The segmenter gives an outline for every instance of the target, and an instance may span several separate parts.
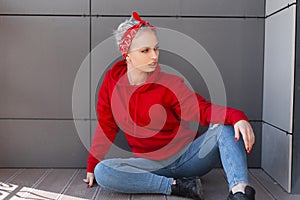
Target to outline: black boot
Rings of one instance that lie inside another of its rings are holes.
[[[241,192],[238,192],[234,194],[232,194],[232,193],[231,191],[228,197],[227,200],[255,200],[255,191],[252,187],[248,186],[246,186],[245,190],[245,194]]]
[[[250,186],[246,186],[245,191],[245,193],[249,200],[255,200],[255,193],[256,193],[254,189],[255,188],[253,188]]]
[[[180,178],[176,180],[176,184],[174,185],[172,185],[172,191],[171,195],[173,195],[191,198],[195,200],[204,200],[203,190],[200,178],[196,177],[190,177],[188,178]]]

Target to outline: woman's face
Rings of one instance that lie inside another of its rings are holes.
[[[158,45],[158,41],[155,32],[151,30],[145,29],[141,30],[139,30],[132,42],[126,59],[128,63],[134,69],[136,69],[143,72],[153,72],[157,66],[158,62],[159,52]]]

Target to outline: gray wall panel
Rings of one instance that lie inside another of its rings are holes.
[[[196,0],[181,0],[181,14],[184,15],[205,15],[212,16],[216,15],[227,16],[264,16],[264,0],[251,0],[253,1],[245,0],[228,0],[224,1],[214,0],[200,0],[202,1]]]
[[[263,120],[291,133],[292,131],[293,87],[294,81],[295,39],[295,5],[278,13],[266,19],[265,38],[265,50],[264,73],[264,85],[263,116]]]
[[[204,47],[213,59],[217,66],[222,76],[226,91],[228,107],[229,106],[244,110],[250,119],[261,119],[262,79],[263,73],[263,34],[264,24],[263,20],[257,19],[198,19],[192,20],[184,19],[182,26],[182,32],[183,32],[196,40]]]
[[[0,155],[0,167],[77,167],[85,167],[86,165],[87,151],[79,137],[72,121],[60,120],[62,121],[48,120],[0,120],[0,129],[1,137],[0,144],[1,148]],[[89,121],[81,121],[83,127],[85,127],[87,135],[89,135]],[[88,136],[86,139],[90,139]]]
[[[293,164],[292,175],[292,192],[300,194],[300,141],[300,104],[296,103],[294,106],[294,110],[293,129],[293,161],[292,166]],[[297,26],[296,33],[296,55],[295,72],[294,99],[295,97],[294,102],[300,102],[300,9],[298,5],[297,8],[297,15],[296,24],[297,22],[296,28]]]
[[[92,74],[91,79],[91,115],[92,119],[96,119],[95,107],[97,100],[98,90],[103,80],[103,76],[115,59],[121,56],[119,52],[112,33],[116,29],[118,24],[125,20],[122,18],[92,18],[92,36],[91,43],[92,47],[91,58],[91,70]]]
[[[0,13],[3,14],[81,14],[79,15],[85,14],[89,14],[89,0],[0,0]]]
[[[1,41],[0,52],[0,89],[2,93],[0,100],[0,118],[72,118],[72,93],[75,77],[82,61],[88,55],[89,49],[89,20],[85,18],[38,17],[0,17],[0,35]],[[81,117],[86,119],[89,115],[89,106],[88,98],[84,98],[82,104],[85,108],[81,112]],[[86,70],[87,82],[82,84],[89,85],[88,78],[89,72]],[[89,92],[87,89],[83,95],[88,97]]]
[[[103,15],[103,14],[126,15],[130,15],[132,11],[136,11],[140,13],[142,15],[172,15],[179,14],[180,10],[180,0],[150,0],[152,1],[146,0],[140,0],[136,1],[128,0],[102,0],[100,1],[96,0],[92,0],[92,13],[95,14],[99,14]]]
[[[249,1],[245,0],[241,1],[237,0],[224,1],[212,0],[201,1],[197,0],[162,0],[153,0],[149,1],[145,0],[135,1],[125,0],[121,1],[117,0],[106,0],[100,1],[92,0],[92,14],[102,14],[129,15],[134,9],[144,15],[208,15],[222,15],[263,16],[264,14],[264,1],[262,0]]]
[[[276,11],[280,10],[280,9],[285,7],[288,6],[288,5],[296,2],[296,0],[266,0],[266,7],[265,11],[266,15],[269,15]]]
[[[154,18],[145,18],[157,27],[161,27],[168,28],[179,31],[193,38],[201,45],[205,48],[217,65],[224,81],[229,106],[244,110],[250,119],[261,119],[262,88],[263,50],[263,33],[264,21],[256,19],[248,19],[244,20],[234,19],[176,19]],[[100,44],[105,39],[111,36],[111,29],[114,29],[121,20],[118,18],[107,18],[103,19],[93,19],[93,26],[92,43],[94,47]],[[211,98],[207,94],[205,84],[199,82],[201,76],[194,76],[194,73],[186,73],[187,77],[196,91],[200,92],[206,98]],[[179,59],[167,57],[170,55],[165,54],[160,58],[163,63],[174,67],[182,73],[187,71],[186,66],[179,66]],[[94,111],[94,103],[96,88],[98,84],[99,77],[93,77],[92,84],[92,111]],[[92,59],[92,70],[98,70],[100,61],[96,55]],[[99,34],[102,27],[106,27],[103,34]],[[112,45],[113,51],[116,52],[116,46]],[[95,112],[91,114],[95,118]],[[176,49],[173,50],[176,54]]]
[[[278,182],[283,188],[289,192],[291,191],[291,170],[292,148],[292,135],[288,135],[281,131],[267,124],[263,124],[262,145],[262,168]]]
[[[253,129],[255,136],[255,143],[252,149],[250,154],[247,154],[248,162],[248,167],[260,168],[261,166],[261,161],[262,153],[261,155],[262,147],[262,123],[260,122],[251,122],[251,125]]]

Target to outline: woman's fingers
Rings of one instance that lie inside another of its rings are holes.
[[[239,127],[235,125],[234,128],[235,136],[234,140],[237,142],[239,140],[240,136],[240,132]]]
[[[83,179],[84,182],[88,184],[87,185],[88,188],[93,186],[94,178],[94,174],[89,172],[88,172],[86,176],[86,179]]]
[[[255,140],[255,136],[252,128],[249,122],[245,120],[239,120],[234,126],[235,135],[235,139],[236,141],[239,140],[240,134],[242,135],[244,141],[245,147],[247,152],[250,153],[254,144]]]

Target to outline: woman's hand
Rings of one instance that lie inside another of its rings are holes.
[[[83,179],[84,182],[88,184],[87,187],[92,187],[93,186],[94,178],[94,174],[95,173],[87,172],[86,179]]]
[[[255,141],[255,136],[252,128],[249,122],[245,120],[241,120],[234,124],[235,137],[235,141],[238,141],[240,137],[240,133],[242,135],[244,142],[246,150],[249,154],[251,152],[253,145]]]

